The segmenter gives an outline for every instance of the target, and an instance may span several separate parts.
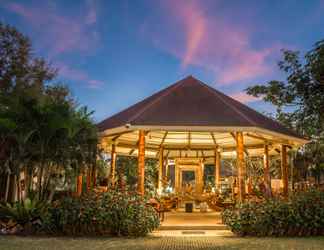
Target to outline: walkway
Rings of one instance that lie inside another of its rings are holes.
[[[192,213],[187,213],[183,211],[178,211],[174,212],[169,212],[165,213],[165,218],[160,227],[159,230],[223,230],[227,228],[222,224],[221,216],[219,212],[210,212],[202,213],[199,211],[195,211]]]
[[[324,249],[324,237],[298,238],[258,238],[220,237],[148,237],[135,239],[131,238],[107,238],[103,237],[93,238],[88,238],[82,237],[76,238],[60,237],[62,238],[48,237],[8,237],[0,236],[0,249],[21,250],[19,249],[30,250],[42,249],[55,250],[84,250],[88,249],[97,250],[140,250],[144,249],[157,250],[190,250],[203,249],[207,250],[211,249],[216,250],[242,249],[255,250],[270,250],[274,249],[279,250],[294,249],[303,250],[310,249],[319,250]]]

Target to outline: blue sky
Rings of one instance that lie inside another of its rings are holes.
[[[14,26],[31,38],[36,54],[46,58],[59,70],[59,80],[69,85],[74,95],[82,105],[86,105],[95,112],[94,119],[99,121],[142,99],[188,75],[192,75],[231,96],[262,112],[268,112],[272,110],[270,106],[260,101],[245,95],[243,91],[246,87],[256,83],[263,83],[272,79],[280,79],[284,77],[278,70],[276,65],[280,57],[280,49],[285,48],[304,52],[310,49],[315,42],[324,38],[324,0],[305,1],[295,0],[276,1],[262,1],[258,0],[240,1],[202,0],[198,1],[186,0],[151,0],[89,1],[10,1],[0,0],[0,21]]]

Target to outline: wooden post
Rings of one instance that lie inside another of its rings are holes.
[[[176,193],[180,191],[179,184],[180,180],[178,179],[180,178],[179,175],[180,177],[179,171],[180,173],[179,168],[178,162],[176,159],[175,164],[174,170],[175,172],[175,184],[174,188],[175,186],[175,191]]]
[[[79,174],[77,178],[77,183],[76,187],[77,185],[77,191],[76,189],[77,193],[77,196],[81,196],[82,192],[82,188],[83,176],[82,174]]]
[[[110,176],[112,187],[116,186],[115,185],[116,167],[116,146],[114,141],[111,148],[111,171]]]
[[[243,202],[245,198],[245,179],[246,169],[244,157],[244,150],[243,133],[241,132],[237,132],[236,134],[237,154],[237,160],[238,180],[238,194],[239,202]]]
[[[158,176],[158,193],[160,194],[162,193],[163,185],[163,161],[164,163],[163,154],[163,148],[161,147],[159,154],[159,161],[158,165],[159,163]]]
[[[218,147],[216,147],[215,150],[215,186],[217,189],[217,191],[220,187],[221,169],[221,161],[220,157],[221,157],[219,152],[218,151]]]
[[[269,153],[269,148],[267,144],[264,147],[264,155],[263,159],[264,169],[264,182],[266,189],[266,194],[269,198],[271,195],[271,181],[270,174]]]
[[[283,193],[284,197],[288,197],[288,170],[287,153],[287,147],[286,145],[282,145],[281,148],[281,165],[282,177],[283,189]]]
[[[138,150],[138,181],[137,185],[138,193],[143,196],[144,196],[144,183],[145,165],[145,132],[142,130],[139,131]]]

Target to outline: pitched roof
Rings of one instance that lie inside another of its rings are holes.
[[[114,128],[128,124],[135,125],[182,126],[193,126],[224,127],[228,126],[235,127],[257,127],[269,130],[293,137],[302,138],[293,131],[285,127],[279,123],[267,117],[245,105],[222,93],[191,76],[185,78],[124,110],[104,120],[97,125],[100,132],[101,131]]]

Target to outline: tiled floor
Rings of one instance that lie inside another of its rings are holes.
[[[187,213],[183,211],[179,211],[174,211],[165,213],[165,218],[160,227],[159,230],[170,230],[168,231],[177,230],[226,230],[227,228],[222,223],[221,217],[220,213],[210,211],[202,214],[199,210],[191,213]]]
[[[187,213],[183,211],[174,211],[170,212],[166,212],[165,214],[165,218],[162,224],[164,226],[182,225],[183,226],[205,226],[203,225],[209,226],[217,224],[222,224],[221,216],[219,212],[207,212],[203,213],[199,211],[195,211],[191,213]]]
[[[88,249],[95,250],[107,249],[114,250],[174,250],[232,250],[236,249],[257,250],[284,250],[291,249],[304,250],[309,249],[320,250],[324,249],[324,237],[292,238],[272,238],[230,237],[206,237],[202,236],[198,237],[159,237],[150,236],[142,238],[109,238],[105,237],[91,238],[82,237],[78,238],[61,237],[57,238],[53,237],[15,237],[17,236],[8,237],[0,236],[0,250],[18,250],[22,249],[27,250],[38,250],[43,249],[58,250],[84,250]]]

